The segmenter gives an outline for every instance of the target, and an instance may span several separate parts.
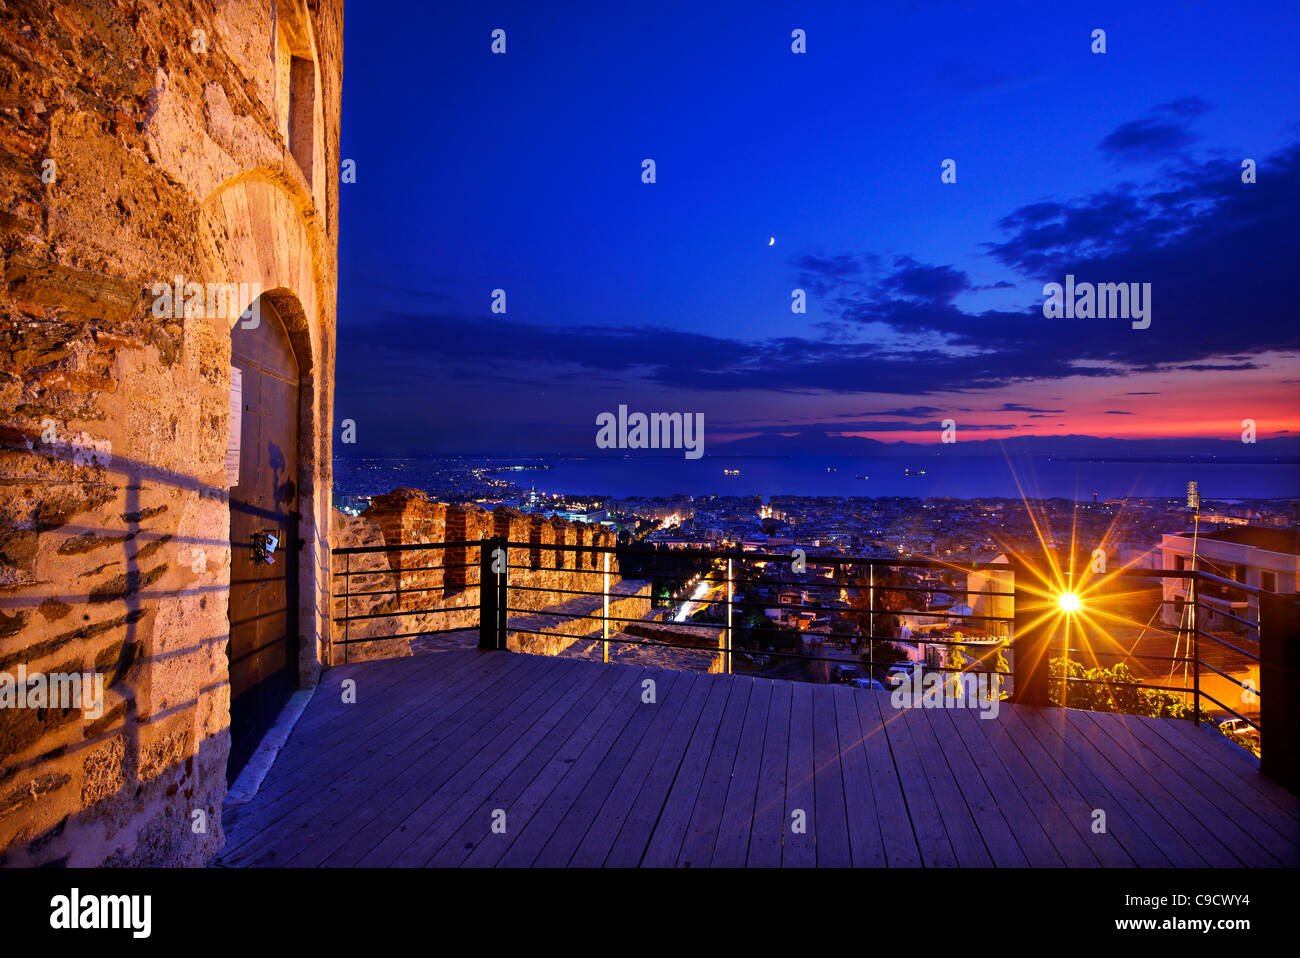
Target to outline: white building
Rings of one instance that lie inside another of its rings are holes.
[[[1014,613],[1014,601],[1010,594],[1014,591],[1014,574],[1009,570],[988,569],[973,571],[967,574],[965,599],[971,610],[971,622],[973,626],[1000,638],[1009,638],[1011,622],[1007,621],[994,621],[981,617],[986,616],[1011,618]],[[990,560],[996,563],[1007,563],[1008,557],[1003,553]]]
[[[1225,529],[1200,533],[1195,542],[1198,569],[1210,574],[1272,592],[1300,593],[1300,530],[1249,526],[1232,526]],[[1201,586],[1200,597],[1203,604],[1200,626],[1208,630],[1240,631],[1241,624],[1214,612],[1223,612],[1252,623],[1258,621],[1258,601],[1255,596],[1226,587]],[[1163,534],[1160,548],[1162,569],[1179,571],[1192,569],[1193,533]],[[1169,603],[1162,608],[1162,621],[1167,625],[1176,625],[1184,619],[1189,580],[1164,578],[1164,599]]]

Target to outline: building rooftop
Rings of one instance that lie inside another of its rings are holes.
[[[1249,546],[1272,552],[1289,555],[1300,555],[1300,528],[1287,529],[1258,526],[1235,526],[1209,533],[1201,532],[1199,539],[1225,542]],[[1181,534],[1189,539],[1193,533],[1188,531]]]

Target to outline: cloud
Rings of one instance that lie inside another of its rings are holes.
[[[1122,124],[1100,141],[1099,149],[1113,158],[1128,160],[1165,157],[1195,143],[1198,137],[1188,129],[1188,122],[1208,111],[1210,106],[1198,97],[1184,97],[1155,107],[1148,116]]]
[[[900,257],[895,260],[895,270],[882,284],[883,288],[903,296],[922,301],[936,303],[949,303],[960,293],[972,288],[966,273],[951,266],[929,266],[918,263],[911,257]]]
[[[1143,119],[1123,124],[1101,141],[1098,147],[1105,153],[1123,158],[1146,157],[1160,157],[1194,143],[1197,138],[1182,126]]]
[[[1041,414],[1061,414],[1066,410],[1060,409],[1043,409],[1031,407],[1021,403],[1015,402],[1006,402],[1000,407],[1000,411],[1025,412]]]
[[[463,381],[503,392],[482,401],[504,403],[517,392],[618,387],[768,394],[871,393],[911,396],[1076,378],[1107,378],[1151,371],[1252,370],[1264,352],[1300,349],[1300,320],[1289,280],[1300,257],[1300,145],[1292,145],[1261,162],[1271,175],[1248,187],[1233,164],[1217,159],[1179,165],[1146,187],[1128,184],[1078,197],[1029,204],[1010,211],[995,223],[1001,237],[983,245],[989,256],[1021,283],[1062,282],[1067,271],[1080,281],[1152,283],[1152,326],[1135,331],[1123,320],[1047,320],[1038,306],[968,312],[955,299],[976,287],[959,266],[861,251],[799,256],[791,262],[807,289],[820,289],[839,330],[812,339],[804,335],[758,338],[728,334],[723,323],[700,326],[717,334],[651,325],[538,324],[434,311],[377,311],[339,323],[340,393],[377,395],[397,383],[410,388],[452,368],[463,370]],[[862,421],[935,417],[945,412],[930,404],[859,413]],[[1052,412],[1008,403],[1001,411],[1043,415]],[[1194,103],[1164,113],[1191,114]]]
[[[941,408],[928,406],[913,406],[911,407],[888,410],[881,410],[856,413],[845,413],[837,414],[838,417],[870,417],[875,416],[898,417],[907,417],[930,416],[943,412]]]
[[[985,246],[994,259],[1033,283],[1063,282],[1068,272],[1078,281],[1151,283],[1152,328],[1134,331],[1124,320],[1045,320],[1040,309],[967,312],[953,303],[954,294],[971,286],[965,273],[951,264],[923,264],[908,256],[894,259],[894,269],[867,286],[833,288],[845,321],[884,330],[874,362],[884,389],[893,389],[895,379],[912,377],[912,393],[949,389],[975,389],[1076,376],[1101,377],[1153,371],[1250,370],[1260,364],[1240,357],[1300,348],[1300,323],[1287,278],[1300,258],[1300,237],[1293,225],[1300,216],[1300,145],[1292,145],[1266,160],[1277,173],[1265,189],[1241,183],[1236,167],[1219,160],[1183,164],[1145,187],[1126,185],[1061,202],[1040,202],[1015,209],[997,222],[1005,237]],[[828,382],[836,382],[836,362],[828,358]]]
[[[791,261],[798,271],[798,285],[818,296],[824,296],[834,287],[853,277],[857,277],[871,258],[847,254],[842,254],[826,257],[804,254]]]
[[[1251,370],[1260,368],[1256,363],[1245,362],[1247,363],[1229,364],[1213,364],[1207,363],[1182,365],[1173,368],[1178,370],[1187,371],[1236,371]]]
[[[943,422],[939,420],[908,422],[861,420],[848,422],[822,422],[798,424],[794,431],[804,434],[817,433],[839,434],[844,433],[925,432],[941,432],[944,428]],[[957,424],[959,429],[969,431],[1005,431],[1018,428],[1016,424],[994,423],[962,423]],[[752,425],[745,428],[745,432],[755,432],[765,435],[791,434],[791,425]]]
[[[1171,114],[1190,118],[1198,116],[1210,111],[1212,107],[1207,102],[1196,96],[1187,96],[1156,106],[1152,112]]]

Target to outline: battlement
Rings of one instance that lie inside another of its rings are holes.
[[[406,655],[419,648],[423,633],[477,628],[481,541],[497,537],[516,544],[508,549],[512,607],[537,612],[564,604],[575,592],[599,593],[605,584],[605,554],[593,549],[614,547],[616,533],[599,525],[523,514],[503,505],[491,511],[469,504],[448,504],[431,500],[420,490],[400,489],[374,498],[361,517],[334,513],[332,550],[387,546],[385,550],[348,555],[342,566],[336,559],[334,575],[347,583],[335,582],[332,618],[366,615],[375,617],[348,622],[346,638],[335,624],[332,659],[336,662]],[[525,651],[556,651],[558,644],[517,636],[513,643]],[[609,553],[609,584],[612,589],[620,580],[617,556]]]

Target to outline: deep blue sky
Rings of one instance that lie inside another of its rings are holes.
[[[1261,438],[1297,429],[1300,329],[1294,284],[1300,204],[1300,5],[1229,5],[1187,0],[1165,3],[859,3],[614,4],[354,3],[346,11],[342,157],[357,161],[358,183],[342,185],[336,419],[356,419],[358,443],[337,453],[594,451],[595,416],[624,402],[634,409],[704,412],[709,440],[773,431],[824,430],[937,442],[937,421],[952,416],[969,435],[1229,436],[1245,415],[1258,419]],[[1122,320],[1044,320],[1042,287],[1069,272],[1087,280],[1153,283],[1153,327],[1138,332]],[[807,315],[789,311],[792,287],[809,291]],[[1259,162],[1259,183],[1239,182],[1243,157]],[[507,315],[489,312],[492,289],[507,290]],[[940,183],[943,159],[957,160],[957,184]],[[492,55],[490,33],[507,30],[507,54]],[[807,54],[790,52],[793,28],[807,31]],[[641,161],[656,160],[658,183],[641,183]],[[1106,30],[1107,53],[1090,52],[1092,29]]]

